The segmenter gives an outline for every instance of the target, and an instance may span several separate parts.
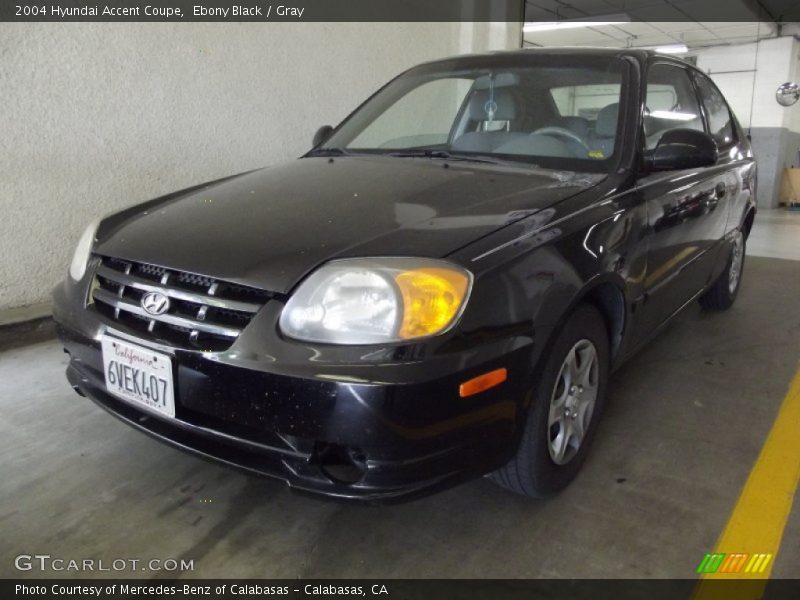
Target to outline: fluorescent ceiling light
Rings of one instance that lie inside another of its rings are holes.
[[[698,115],[691,113],[687,113],[672,111],[660,110],[650,111],[649,116],[654,117],[652,118],[680,121],[690,121],[698,118]]]
[[[536,32],[562,30],[587,27],[594,27],[614,25],[629,23],[630,19],[627,15],[621,14],[615,15],[605,15],[597,18],[606,18],[615,20],[604,21],[581,19],[577,19],[554,22],[533,22],[525,23],[523,27],[523,32],[527,33]]]
[[[660,46],[652,48],[655,52],[665,54],[680,54],[687,53],[689,50],[688,46],[684,44],[674,44],[670,45]]]

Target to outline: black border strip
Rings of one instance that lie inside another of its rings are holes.
[[[153,0],[106,0],[101,2],[68,0],[3,0],[0,4],[0,21],[51,22],[258,22],[332,22],[341,21],[386,22],[409,21],[449,21],[518,22],[522,20],[524,0],[290,0],[286,2],[263,0],[243,0],[239,2],[216,0],[168,0],[164,3]]]
[[[689,599],[697,589],[698,580],[632,579],[487,580],[473,579],[386,579],[382,580],[334,579],[324,580],[282,579],[278,580],[176,579],[72,579],[66,580],[44,579],[5,579],[0,581],[0,597],[6,600],[14,598],[52,598],[62,600],[76,600],[86,598],[119,599],[144,598],[196,598],[250,600],[269,598],[315,598],[324,599],[361,597],[396,600],[418,598],[476,599],[499,598],[506,600],[541,598],[551,600],[595,600],[599,598],[612,598],[616,600],[660,600]],[[709,579],[704,582],[703,597],[711,590],[716,598],[750,597],[768,600],[796,600],[800,595],[800,579],[765,580],[751,579]],[[136,593],[130,592],[131,588],[138,588]]]
[[[106,0],[101,2],[89,0],[1,0],[0,5],[0,22],[325,22],[454,22],[465,21],[488,22],[554,21],[577,19],[607,20],[608,16],[624,12],[633,21],[677,21],[730,22],[769,21],[774,22],[800,20],[800,2],[794,0],[640,0],[614,9],[615,3],[592,0],[572,0],[555,3],[549,0],[289,0],[285,2],[266,0],[243,0],[236,2],[216,0]],[[235,6],[246,7],[248,11],[234,11]]]

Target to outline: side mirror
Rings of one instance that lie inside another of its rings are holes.
[[[324,125],[317,130],[313,138],[312,143],[312,147],[316,148],[318,146],[324,143],[330,136],[333,131],[333,127],[329,125]]]
[[[787,107],[791,106],[800,100],[800,86],[796,83],[788,82],[779,86],[776,92],[776,101],[782,106]]]
[[[645,154],[645,164],[649,171],[661,171],[687,169],[710,166],[716,164],[718,157],[718,148],[716,143],[710,135],[700,131],[688,129],[672,129],[663,134],[654,150]]]

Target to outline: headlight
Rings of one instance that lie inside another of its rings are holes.
[[[86,271],[87,264],[94,241],[96,232],[100,221],[98,220],[93,222],[86,228],[77,244],[69,270],[69,274],[73,280],[78,281],[82,279]]]
[[[439,334],[453,325],[466,303],[471,285],[471,274],[464,269],[443,261],[409,258],[337,260],[324,265],[307,278],[289,300],[281,315],[280,328],[287,336],[306,341],[340,344],[369,344],[407,340]]]

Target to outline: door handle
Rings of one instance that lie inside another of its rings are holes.
[[[724,183],[720,182],[715,187],[715,199],[722,199],[727,193],[727,187]]]

